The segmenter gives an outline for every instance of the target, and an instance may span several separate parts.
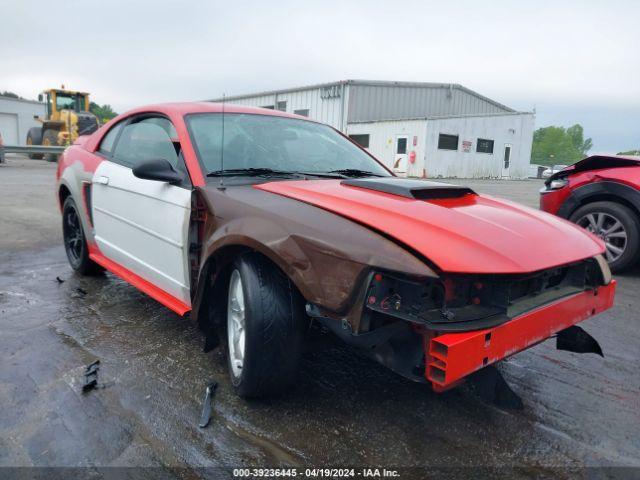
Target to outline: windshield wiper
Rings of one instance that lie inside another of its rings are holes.
[[[289,176],[294,175],[296,176],[301,175],[297,172],[291,171],[284,171],[267,168],[245,168],[243,169],[227,169],[214,171],[207,173],[207,177],[237,176],[267,176],[265,177],[274,176]]]
[[[349,169],[341,169],[333,170],[326,173],[334,173],[342,175],[348,177],[383,177],[383,175],[364,170],[357,169],[353,169],[347,168]]]

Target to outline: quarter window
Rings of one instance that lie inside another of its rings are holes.
[[[443,134],[439,134],[438,145],[438,149],[445,150],[458,150],[458,145],[459,137],[456,135]]]
[[[477,141],[476,152],[480,153],[484,153],[493,154],[494,144],[494,140],[486,139],[482,139],[478,138]]]
[[[112,127],[102,140],[99,148],[99,152],[105,155],[111,155],[113,152],[114,145],[119,133],[122,129],[123,124],[124,123],[120,122]]]

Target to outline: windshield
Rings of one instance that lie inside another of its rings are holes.
[[[222,114],[218,113],[194,114],[187,116],[187,124],[201,163],[208,174],[222,170],[222,152],[224,148],[224,170],[268,169],[293,172],[316,173],[320,174],[340,170],[357,170],[379,176],[390,176],[389,172],[365,152],[328,126],[308,121],[264,115],[229,113],[224,116],[224,147],[223,143]]]
[[[84,111],[84,99],[81,95],[75,94],[70,94],[58,92],[56,94],[56,109],[59,110],[67,109],[77,111]]]

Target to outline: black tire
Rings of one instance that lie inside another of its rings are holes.
[[[44,131],[42,138],[42,146],[58,146],[58,131],[49,129]],[[50,153],[44,155],[44,159],[49,162],[57,162],[58,156],[57,154],[48,154]]]
[[[87,244],[83,229],[79,211],[73,199],[70,195],[66,199],[63,205],[62,216],[63,236],[65,249],[71,268],[82,275],[94,275],[103,271],[103,268],[91,260],[89,257]]]
[[[31,127],[28,132],[26,142],[27,145],[41,145],[42,141],[42,127]],[[40,154],[30,154],[27,156],[31,159],[42,159],[44,155]]]
[[[640,220],[637,214],[629,208],[619,203],[608,201],[600,201],[587,204],[579,208],[571,215],[570,220],[575,223],[586,228],[590,223],[587,216],[592,215],[591,219],[598,219],[597,215],[603,214],[610,224],[614,221],[619,221],[626,235],[626,243],[621,254],[611,251],[608,245],[607,259],[612,272],[620,272],[630,267],[635,264],[640,253]],[[608,237],[600,232],[594,232],[611,245],[615,239]],[[621,244],[615,245],[619,250]],[[620,255],[614,259],[613,255]],[[603,230],[606,231],[606,224]],[[622,230],[618,228],[618,233]],[[614,241],[620,241],[618,238]]]
[[[231,362],[231,349],[227,347],[227,359],[232,385],[239,396],[246,398],[264,397],[282,394],[295,380],[303,348],[304,338],[308,322],[301,296],[287,276],[266,259],[258,254],[250,253],[242,256],[233,264],[229,278],[233,278],[233,271],[239,272],[244,299],[245,336],[244,358],[240,373],[235,376]],[[226,300],[229,306],[231,295],[230,291]]]

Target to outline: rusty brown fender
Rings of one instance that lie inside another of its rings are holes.
[[[365,227],[337,215],[302,202],[256,189],[249,185],[220,188],[213,186],[199,188],[196,193],[202,197],[208,209],[201,255],[201,272],[207,262],[213,260],[218,272],[232,258],[226,253],[235,247],[243,247],[265,255],[287,274],[307,301],[336,314],[346,314],[351,308],[365,277],[371,268],[400,272],[416,277],[432,277],[436,275],[426,264],[400,246]],[[197,315],[204,294],[205,282],[199,281],[192,311]]]

